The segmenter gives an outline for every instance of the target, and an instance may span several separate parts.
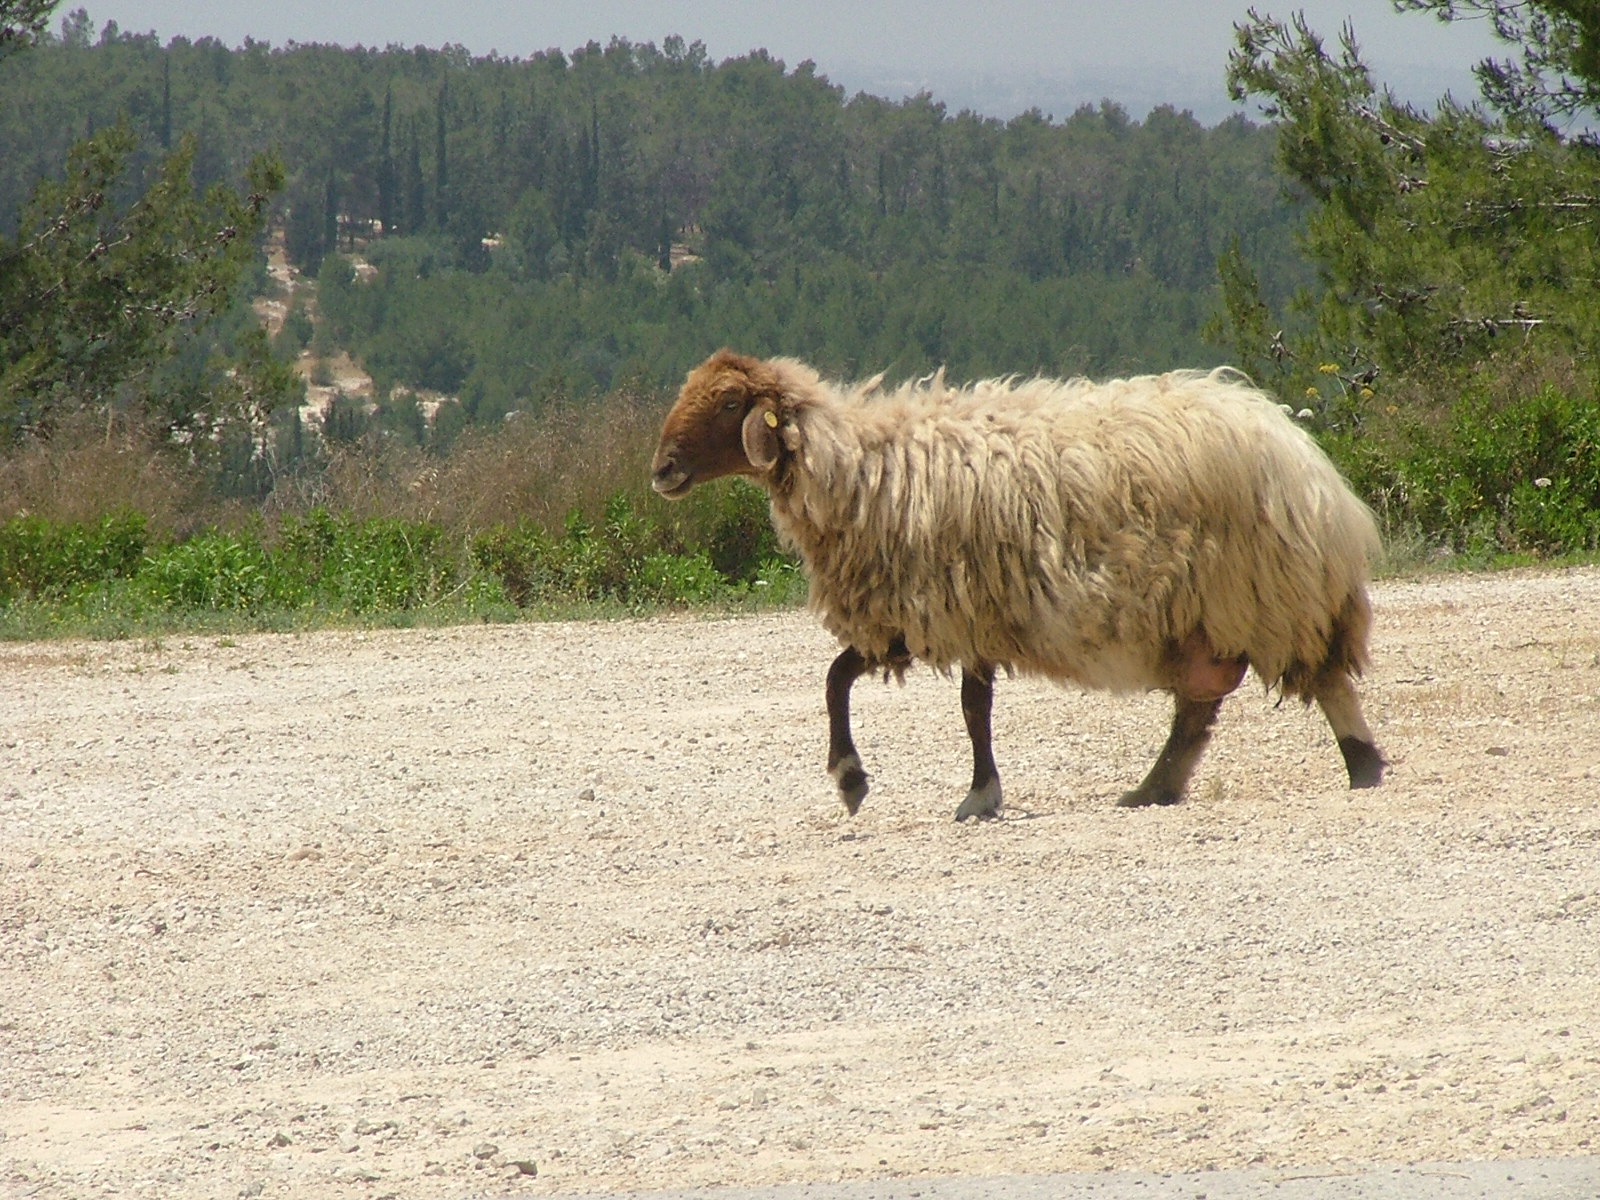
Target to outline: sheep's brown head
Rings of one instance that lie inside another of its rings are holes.
[[[777,462],[784,449],[780,434],[783,387],[779,373],[770,363],[723,349],[690,372],[666,420],[652,464],[652,487],[669,500],[683,497],[694,485],[728,475],[762,478]]]

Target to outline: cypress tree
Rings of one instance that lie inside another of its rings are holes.
[[[427,225],[427,202],[425,178],[421,161],[420,140],[416,127],[416,121],[408,121],[404,184],[401,190],[403,213],[401,225],[403,233],[412,234],[420,232]]]
[[[434,204],[433,221],[437,228],[444,228],[448,217],[449,199],[449,171],[447,145],[447,127],[446,114],[448,99],[448,79],[441,84],[436,108]]]
[[[392,88],[386,88],[381,124],[381,137],[377,170],[378,216],[384,236],[394,232],[397,212],[396,174],[392,148]]]
[[[171,54],[163,53],[163,79],[162,102],[159,135],[160,143],[163,151],[170,151],[172,147],[171,55]]]
[[[337,185],[334,175],[330,170],[326,180],[324,192],[324,215],[322,241],[323,254],[333,253],[337,251],[339,222],[338,214],[339,200]]]

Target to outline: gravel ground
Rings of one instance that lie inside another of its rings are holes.
[[[1022,679],[998,684],[995,746],[1009,794],[1006,820],[957,826],[949,819],[969,780],[955,684],[931,673],[857,688],[857,735],[875,786],[858,818],[845,818],[823,770],[822,676],[833,646],[807,615],[0,646],[0,1195],[26,1197],[292,1198],[508,1196],[781,1181],[1119,1169],[1163,1171],[1594,1155],[1600,1119],[1600,570],[1385,582],[1365,703],[1394,769],[1383,789],[1352,794],[1321,716],[1247,686],[1230,699],[1186,805],[1119,811],[1113,798],[1141,777],[1167,731],[1166,700],[1081,694]]]

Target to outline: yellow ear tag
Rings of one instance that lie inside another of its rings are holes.
[[[779,424],[779,419],[773,411],[767,410],[764,416],[765,423],[771,428],[777,428]]]

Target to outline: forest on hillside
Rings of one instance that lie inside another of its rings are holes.
[[[700,44],[606,42],[514,60],[446,48],[226,45],[96,28],[81,8],[55,21],[56,0],[0,0],[0,631],[52,629],[67,605],[94,629],[129,629],[164,611],[434,610],[458,602],[470,613],[572,601],[641,605],[794,594],[795,563],[773,539],[758,489],[735,483],[669,508],[648,494],[644,472],[664,401],[688,367],[720,345],[799,356],[840,375],[1117,374],[1232,361],[1281,398],[1374,508],[1401,559],[1517,560],[1600,550],[1600,239],[1600,18],[1566,0],[1392,0],[1397,8],[1447,19],[1489,18],[1507,53],[1480,66],[1481,99],[1402,105],[1371,75],[1354,40],[1251,12],[1218,79],[1261,116],[1207,127],[1168,107],[1136,119],[1114,102],[1003,121],[948,110],[937,98],[848,95],[807,63],[790,66],[759,52],[713,62]]]
[[[896,101],[845,93],[805,63],[792,68],[761,53],[713,63],[699,43],[601,44],[519,60],[471,56],[460,49],[239,46],[96,30],[82,9],[0,73],[0,221],[13,221],[37,180],[59,173],[73,139],[126,121],[136,138],[130,174],[138,179],[190,132],[196,185],[238,180],[255,154],[275,154],[286,174],[271,215],[283,228],[291,263],[319,280],[331,337],[362,360],[386,398],[397,385],[461,398],[446,424],[491,422],[557,395],[585,396],[624,384],[665,387],[718,344],[804,356],[833,371],[906,375],[944,364],[957,377],[1013,371],[1113,373],[1215,362],[1221,352],[1202,332],[1217,310],[1217,258],[1232,245],[1258,266],[1268,292],[1280,301],[1311,276],[1292,239],[1303,217],[1273,166],[1274,133],[1239,118],[1210,129],[1168,108],[1136,121],[1111,101],[1053,120],[1035,111],[1008,122],[948,111],[931,95]],[[354,288],[351,254],[378,269]]]

